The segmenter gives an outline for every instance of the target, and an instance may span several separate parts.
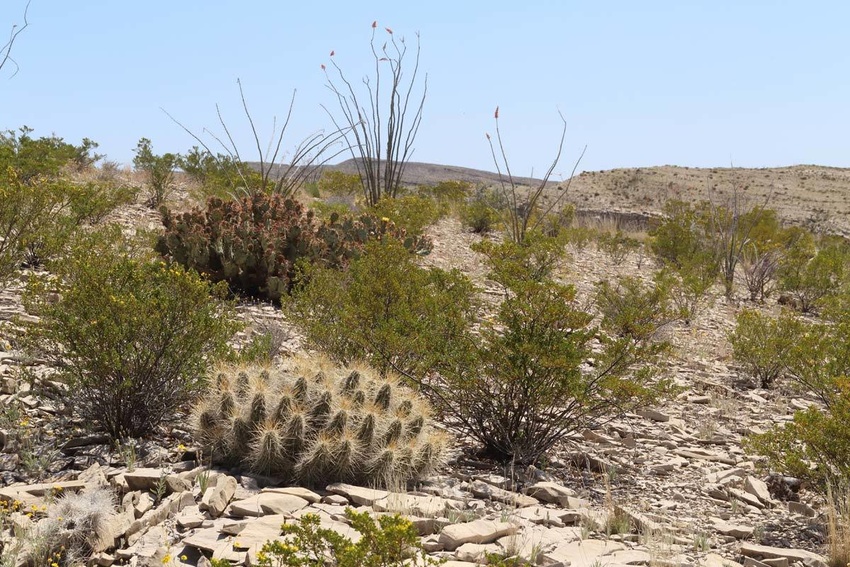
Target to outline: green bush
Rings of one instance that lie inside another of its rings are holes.
[[[0,133],[0,170],[5,170],[10,167],[14,168],[17,178],[23,183],[27,183],[39,177],[56,178],[67,168],[83,169],[95,163],[103,157],[92,152],[99,145],[86,137],[79,146],[65,142],[62,138],[55,136],[35,138],[31,137],[33,129],[23,126],[17,132],[10,130]]]
[[[620,277],[613,285],[608,281],[602,281],[596,284],[595,302],[602,317],[601,326],[616,336],[623,337],[627,336],[648,339],[654,338],[662,328],[678,318],[678,313],[672,305],[669,288],[665,279],[657,280],[650,285],[646,284],[636,277]]]
[[[440,561],[429,558],[423,549],[415,526],[408,520],[398,515],[382,515],[376,520],[367,512],[358,512],[346,507],[345,516],[359,536],[357,543],[331,529],[322,528],[319,516],[315,514],[305,514],[295,523],[282,525],[282,531],[286,537],[284,541],[276,540],[264,544],[257,557],[259,567],[391,567],[440,565]]]
[[[743,310],[736,316],[736,327],[729,337],[733,350],[733,356],[759,383],[761,387],[767,388],[787,371],[793,349],[806,329],[804,324],[785,311],[777,318],[768,317],[756,310]]]
[[[477,234],[485,234],[494,231],[499,224],[501,205],[499,200],[493,191],[482,188],[479,188],[471,197],[468,202],[461,207],[460,212],[460,218],[462,225]]]
[[[361,191],[362,187],[360,175],[356,174],[350,174],[334,170],[327,170],[322,173],[317,183],[317,187],[320,195],[343,196],[351,196],[355,195]]]
[[[810,242],[802,242],[779,263],[778,288],[795,299],[801,311],[806,312],[815,311],[827,297],[834,294],[844,282],[848,272],[848,261],[850,261],[850,252],[845,244],[830,243],[819,248],[815,254]]]
[[[278,301],[291,290],[298,262],[304,262],[334,268],[342,268],[359,254],[369,240],[393,239],[401,241],[410,252],[425,253],[430,250],[430,242],[423,238],[410,236],[390,222],[366,214],[355,218],[332,215],[328,221],[318,222],[312,212],[296,201],[273,194],[259,193],[233,200],[210,198],[205,209],[197,208],[182,214],[174,214],[166,209],[162,210],[165,233],[157,240],[156,251],[184,266],[196,270],[214,282],[225,281],[234,289],[247,295]]]
[[[845,481],[850,477],[850,428],[846,427],[850,419],[850,379],[836,376],[833,381],[833,388],[828,405],[824,410],[814,406],[796,412],[792,421],[781,426],[775,426],[764,433],[753,435],[746,439],[745,448],[766,457],[771,469],[808,481],[817,489],[824,491],[829,483]]]
[[[667,391],[667,381],[657,379],[657,361],[668,346],[639,335],[615,336],[592,326],[593,315],[579,308],[574,287],[560,284],[548,278],[535,279],[516,275],[529,272],[523,265],[509,267],[503,262],[492,279],[507,282],[506,296],[494,319],[482,323],[472,362],[458,365],[447,377],[441,400],[462,432],[482,444],[487,454],[501,461],[520,463],[535,462],[556,444],[574,431],[653,402]]]
[[[243,466],[262,474],[285,478],[289,482],[323,487],[329,483],[344,482],[383,486],[401,483],[429,473],[441,465],[447,439],[431,425],[429,406],[425,400],[391,376],[378,376],[366,367],[340,368],[316,356],[287,362],[285,369],[271,369],[258,366],[236,367],[221,372],[196,409],[195,429],[198,440],[208,450],[216,462]]]
[[[718,263],[717,252],[712,245],[710,237],[711,227],[711,221],[708,207],[705,203],[695,207],[687,202],[672,200],[666,203],[664,207],[664,218],[659,224],[650,230],[650,247],[654,254],[665,264],[678,268],[683,268],[697,257],[710,257]]]
[[[372,242],[366,245],[365,252],[344,271],[322,268],[310,270],[306,282],[296,287],[289,302],[283,304],[290,320],[298,324],[310,344],[345,363],[361,359],[383,372],[393,370],[417,379],[451,360],[453,351],[465,343],[468,329],[475,316],[474,288],[467,278],[456,271],[448,272],[434,268],[424,269],[417,266],[415,260],[400,243],[389,240],[384,242]]]
[[[442,215],[440,207],[434,199],[415,195],[407,195],[390,198],[385,196],[370,209],[377,218],[386,218],[412,235],[421,235],[427,227],[436,222]]]
[[[485,256],[487,263],[491,270],[490,277],[503,286],[505,290],[509,290],[515,282],[531,281],[541,282],[551,277],[558,264],[566,255],[566,236],[550,237],[537,232],[528,232],[525,242],[518,244],[512,241],[507,241],[500,243],[485,241],[473,244],[471,248]]]
[[[210,197],[217,197],[223,199],[234,198],[241,195],[262,192],[263,180],[261,173],[246,166],[234,157],[224,154],[213,155],[209,152],[194,145],[186,154],[176,156],[176,164],[194,181],[200,186],[195,196],[203,201]]]
[[[27,326],[26,343],[31,351],[42,351],[57,364],[69,384],[68,401],[74,411],[88,423],[99,427],[115,439],[148,435],[203,386],[206,368],[212,358],[222,353],[236,327],[230,318],[230,309],[209,294],[222,294],[221,286],[213,287],[182,267],[134,258],[117,228],[84,235],[72,246],[65,259],[55,265],[56,279],[34,278],[29,282],[24,299],[27,310],[40,318]]]
[[[639,250],[641,246],[640,240],[628,236],[618,229],[615,233],[604,232],[598,236],[597,243],[599,249],[608,255],[612,260],[615,265],[620,265],[628,255]]]
[[[158,207],[163,204],[173,190],[174,171],[180,164],[179,155],[170,153],[159,155],[153,153],[151,140],[142,137],[134,150],[135,155],[133,163],[135,169],[142,172],[146,175],[149,192],[148,204],[154,208]]]

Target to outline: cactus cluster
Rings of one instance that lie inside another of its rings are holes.
[[[238,199],[224,200],[214,197],[209,199],[205,207],[178,214],[162,208],[162,218],[165,230],[155,246],[159,253],[189,268],[194,269],[214,281],[226,281],[231,287],[248,295],[277,301],[290,290],[296,271],[296,261],[303,260],[333,267],[343,267],[358,254],[368,240],[389,237],[399,239],[410,251],[420,253],[430,251],[430,244],[425,238],[409,236],[391,222],[365,214],[357,218],[332,216],[328,221],[321,222],[299,202],[272,194],[259,193]]]
[[[367,367],[342,368],[320,357],[305,357],[291,360],[281,368],[254,366],[223,369],[195,411],[194,427],[198,441],[209,450],[217,463],[244,466],[257,473],[283,477],[290,482],[321,486],[337,481],[384,485],[401,482],[427,474],[441,464],[446,445],[446,435],[433,427],[429,418],[429,406],[423,398],[391,377],[380,377]]]

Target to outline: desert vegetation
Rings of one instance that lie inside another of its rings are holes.
[[[673,499],[645,514],[614,503],[612,483],[650,459],[644,456],[628,471],[616,454],[661,439],[650,452],[673,459],[651,465],[654,477],[684,468],[714,477],[709,499],[725,520],[748,522],[784,497],[800,506],[799,492],[831,510],[815,548],[827,542],[839,560],[848,531],[846,505],[850,475],[850,269],[850,246],[842,237],[788,222],[767,201],[749,202],[734,188],[731,199],[667,200],[643,227],[584,218],[570,185],[547,182],[562,155],[565,127],[545,177],[529,187],[512,173],[498,121],[490,147],[497,171],[490,185],[447,179],[428,185],[405,184],[404,177],[425,102],[425,84],[417,91],[419,45],[409,64],[406,44],[387,28],[388,44],[377,48],[375,24],[370,44],[380,73],[389,68],[389,96],[366,82],[370,120],[363,118],[362,99],[333,59],[329,87],[342,114],[331,112],[337,135],[309,137],[288,169],[274,168],[283,138],[253,166],[234,145],[217,154],[201,141],[184,154],[156,154],[151,139],[139,139],[132,169],[119,170],[95,153],[98,144],[85,137],[77,146],[54,135],[36,138],[27,126],[0,134],[0,289],[18,309],[1,321],[3,372],[17,389],[2,392],[0,448],[19,459],[0,481],[0,565],[93,565],[146,530],[173,516],[182,534],[242,509],[244,517],[275,515],[289,522],[273,537],[208,553],[207,542],[185,538],[214,562],[266,565],[431,565],[447,549],[459,517],[484,511],[501,536],[515,536],[522,512],[531,526],[559,529],[573,521],[573,535],[631,542],[658,536],[652,514],[677,507]],[[697,436],[669,408],[715,404],[705,415],[732,422],[730,401],[748,398],[792,411],[728,442],[705,420]],[[700,348],[723,349],[733,378],[698,382],[690,358]],[[506,541],[480,552],[491,564],[522,565],[541,553]],[[387,513],[376,518],[365,512],[305,512],[293,520],[292,497],[327,506],[354,502]],[[355,161],[356,174],[320,166],[333,139],[342,139]],[[600,483],[604,515],[588,512],[592,504],[551,480]],[[742,531],[723,526],[714,539],[695,531],[690,545],[699,557]],[[384,501],[392,495],[418,511],[441,498],[431,516],[407,521]],[[523,511],[522,497],[572,510],[546,521]],[[75,482],[81,485],[39,484],[20,501],[10,487],[36,478]],[[641,417],[670,428],[636,440],[634,425]],[[138,458],[158,469],[145,485],[133,473]],[[257,501],[236,507],[236,474]],[[156,546],[160,564],[176,564],[170,541]],[[444,504],[467,489],[481,504]],[[564,490],[544,500],[539,480]],[[735,446],[723,455],[704,449],[715,444]],[[8,59],[15,35],[0,53],[0,69]],[[155,231],[143,229],[152,214],[162,223]],[[277,326],[256,324],[258,315],[267,315]],[[350,483],[370,489],[353,497]],[[285,502],[260,502],[270,492]],[[766,542],[752,528],[745,537]],[[258,139],[240,86],[245,113]]]

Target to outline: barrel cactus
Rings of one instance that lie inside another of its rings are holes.
[[[195,411],[194,424],[197,440],[211,452],[214,461],[221,464],[242,466],[261,474],[284,477],[287,481],[311,486],[339,482],[386,485],[402,482],[428,474],[442,463],[448,437],[432,425],[429,404],[418,394],[391,376],[382,378],[366,366],[339,367],[320,357],[303,357],[290,360],[278,369],[258,366],[229,367],[221,370]]]

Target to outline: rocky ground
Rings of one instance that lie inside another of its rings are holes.
[[[23,357],[7,340],[0,342],[0,502],[22,502],[23,510],[12,512],[11,523],[21,528],[33,523],[55,494],[100,485],[112,487],[120,502],[99,537],[96,565],[209,565],[207,557],[228,559],[234,565],[253,565],[261,544],[280,535],[280,525],[313,511],[326,526],[356,538],[342,514],[347,505],[376,514],[399,511],[412,519],[428,552],[455,566],[476,564],[489,552],[522,556],[537,564],[600,567],[604,565],[733,566],[739,563],[754,566],[825,565],[822,502],[790,479],[767,475],[741,447],[741,437],[782,421],[809,402],[804,393],[755,389],[732,365],[727,337],[740,305],[717,296],[692,326],[674,325],[665,331],[677,349],[668,369],[681,390],[674,400],[636,415],[628,415],[574,436],[551,455],[545,469],[510,470],[472,458],[464,443],[443,474],[393,492],[336,484],[318,490],[276,486],[275,480],[204,467],[187,432],[175,425],[130,452],[84,432],[61,404],[64,385],[51,381],[49,368]],[[463,232],[455,219],[444,219],[430,230],[435,247],[426,264],[464,269],[485,291],[493,289],[480,258],[468,245],[480,237]],[[618,266],[593,246],[573,251],[560,276],[577,286],[581,298],[589,296],[596,281],[624,274],[650,274],[652,262],[633,254]],[[270,305],[243,305],[239,312],[254,325],[273,324],[281,330],[283,355],[299,348],[298,338]],[[12,286],[0,293],[0,322],[26,316],[20,305],[20,286]],[[139,226],[155,228],[157,216],[141,209],[124,211],[117,219]]]

